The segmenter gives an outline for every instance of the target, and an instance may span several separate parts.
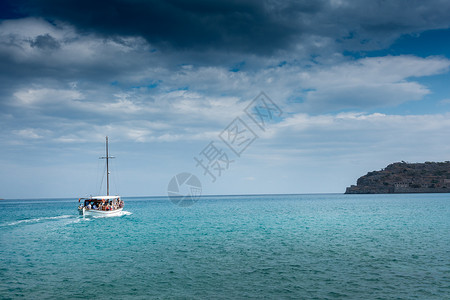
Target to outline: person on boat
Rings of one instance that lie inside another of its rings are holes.
[[[91,205],[89,201],[87,208],[87,209],[91,209]]]
[[[97,210],[98,208],[95,203],[94,203],[92,207],[92,209]]]

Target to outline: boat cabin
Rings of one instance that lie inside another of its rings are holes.
[[[83,206],[85,210],[90,210],[111,211],[116,210],[120,208],[123,208],[123,202],[120,198],[119,196],[96,196],[94,197],[84,198],[80,198],[79,201],[84,200],[83,204],[81,206],[82,208]]]

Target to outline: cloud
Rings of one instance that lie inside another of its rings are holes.
[[[257,161],[264,161],[273,165],[284,165],[287,169],[290,164],[298,165],[308,164],[312,161],[331,164],[347,162],[354,164],[368,164],[383,161],[389,162],[403,160],[417,162],[428,160],[446,160],[450,147],[441,142],[447,138],[450,127],[450,114],[412,115],[394,115],[375,113],[340,113],[320,115],[296,114],[287,118],[279,124],[274,124],[270,127],[272,132],[267,139],[261,138],[246,152],[246,156]]]
[[[13,131],[14,135],[15,133],[16,135],[26,139],[39,139],[43,137],[43,136],[37,133],[37,130],[31,128],[27,128],[29,129],[15,130]]]
[[[38,36],[30,43],[31,47],[36,47],[45,50],[54,50],[60,48],[60,43],[53,37],[50,34],[46,33],[48,34]]]
[[[62,3],[54,0],[6,0],[0,15],[0,131],[3,164],[17,169],[24,161],[23,156],[30,157],[44,174],[51,163],[68,170],[67,161],[82,162],[89,151],[96,157],[95,144],[109,134],[126,157],[139,157],[139,164],[127,163],[131,175],[148,174],[148,166],[157,173],[153,182],[165,187],[160,173],[179,172],[175,168],[192,167],[192,157],[211,141],[218,141],[218,135],[236,116],[242,116],[244,107],[262,90],[285,111],[285,119],[258,133],[258,139],[239,162],[244,172],[237,177],[256,186],[268,178],[278,180],[278,186],[298,186],[297,176],[303,172],[311,185],[316,177],[322,191],[324,175],[331,179],[328,183],[341,189],[340,172],[366,171],[368,164],[379,163],[379,167],[396,160],[422,161],[444,159],[450,149],[443,144],[450,129],[449,115],[441,112],[447,102],[440,80],[445,83],[450,64],[446,56],[420,57],[423,53],[410,48],[406,55],[387,47],[404,35],[419,43],[421,33],[429,30],[450,28],[450,2],[441,0],[423,1],[358,1],[336,0],[305,1],[277,0],[212,1],[69,0]],[[283,168],[275,172],[263,165],[266,161]],[[147,184],[134,183],[133,194]],[[430,115],[422,115],[424,107]]]
[[[364,110],[379,107],[395,106],[408,101],[420,99],[430,91],[427,87],[412,80],[419,77],[445,72],[450,64],[449,60],[441,57],[420,58],[412,56],[386,56],[341,62],[331,67],[313,63],[306,70],[296,65],[285,65],[255,72],[233,72],[221,67],[204,67],[182,66],[175,73],[163,69],[158,87],[119,88],[115,86],[92,82],[89,89],[73,82],[61,83],[59,88],[49,88],[42,84],[35,84],[29,87],[15,89],[12,96],[5,106],[16,118],[8,123],[21,124],[19,130],[32,127],[43,130],[51,129],[54,134],[48,136],[52,141],[73,142],[83,142],[101,137],[106,132],[111,132],[123,139],[144,142],[168,142],[208,140],[213,139],[232,120],[243,113],[243,109],[262,89],[290,115],[300,116],[299,112],[320,114],[348,109]],[[303,97],[305,102],[298,104],[289,102],[290,97]],[[332,122],[330,118],[319,118],[303,126],[310,126],[316,122]],[[274,135],[271,129],[264,136],[269,137]],[[288,118],[283,126],[294,120]]]
[[[2,21],[0,25],[0,64],[9,71],[7,74],[1,71],[0,76],[4,84],[1,88],[6,88],[19,79],[57,80],[59,82],[66,80],[78,80],[82,78],[86,80],[109,80],[120,79],[124,74],[136,72],[143,69],[143,59],[148,63],[152,63],[152,55],[148,50],[148,44],[140,37],[119,37],[108,39],[99,38],[92,34],[81,35],[71,26],[62,22],[51,23],[39,18],[25,18],[27,19],[8,20]]]
[[[366,109],[376,107],[396,106],[404,102],[419,100],[431,92],[427,87],[411,79],[420,77],[440,74],[448,71],[450,64],[450,60],[442,57],[434,57],[422,58],[411,56],[388,56],[384,57],[377,57],[365,58],[350,62],[346,62],[330,67],[323,67],[319,66],[311,72],[303,72],[300,82],[301,86],[306,90],[304,97],[304,107],[305,111],[316,110],[322,111],[326,108],[330,110],[349,109]]]
[[[38,89],[30,89],[17,91],[14,96],[17,100],[15,104],[23,107],[30,108],[41,106],[48,106],[46,105],[54,106],[60,104],[64,102],[83,99],[83,95],[79,92],[74,90],[61,90],[45,88]]]
[[[442,105],[446,105],[450,104],[450,99],[444,99],[440,101],[439,104]]]
[[[72,100],[58,102],[48,113],[54,112],[65,103],[70,110],[98,113],[133,115],[146,114],[150,117],[163,111],[167,114],[186,114],[197,120],[219,120],[226,123],[225,116],[235,116],[241,109],[241,105],[263,90],[273,97],[289,111],[323,112],[347,109],[371,109],[379,107],[394,107],[405,102],[419,100],[430,93],[429,88],[415,80],[420,77],[439,74],[448,71],[449,61],[442,57],[389,56],[354,59],[337,54],[315,60],[297,60],[293,55],[255,58],[251,53],[229,64],[230,60],[238,57],[232,56],[221,63],[200,64],[178,63],[191,58],[188,51],[180,51],[175,56],[172,52],[153,51],[153,46],[139,36],[111,36],[104,38],[93,32],[81,33],[71,25],[60,21],[51,23],[37,17],[3,21],[0,25],[0,64],[11,72],[1,72],[0,93],[1,97],[0,106],[11,101],[12,95],[24,104],[28,101],[38,101],[36,93],[65,92],[60,98]],[[301,48],[305,49],[314,45],[334,43],[328,37],[310,36]],[[208,56],[219,52],[206,52]],[[291,106],[291,102],[303,104]],[[232,69],[238,64],[239,70]],[[304,50],[311,55],[312,50]],[[57,97],[49,95],[49,99]]]
[[[66,1],[64,5],[51,0],[22,1],[22,11],[31,15],[36,15],[72,23],[82,32],[92,32],[104,36],[142,36],[150,42],[162,46],[166,45],[179,49],[220,47],[225,50],[242,50],[247,51],[251,49],[256,52],[267,52],[273,49],[272,45],[276,44],[280,47],[289,43],[289,36],[295,32],[288,23],[272,15],[268,9],[257,1],[216,1],[212,2],[198,1],[192,1],[188,3],[181,1],[123,1],[119,0],[111,1]],[[317,5],[302,4],[297,6],[313,11]],[[277,6],[271,6],[272,10]]]
[[[223,52],[252,53],[265,56],[297,48],[307,42],[309,50],[322,51],[330,47],[341,50],[367,50],[384,48],[403,34],[416,33],[431,29],[448,28],[448,15],[450,11],[450,4],[443,0],[428,1],[426,5],[419,1],[398,1],[394,2],[376,1],[348,1],[322,0],[318,1],[268,0],[262,1],[248,0],[244,1],[230,0],[209,1],[197,0],[187,2],[175,0],[167,1],[158,0],[146,1],[119,0],[109,1],[68,0],[62,5],[56,0],[28,0],[14,1],[10,0],[8,4],[23,15],[36,16],[72,24],[82,33],[92,33],[104,37],[128,36],[145,38],[150,44],[156,45],[159,49],[207,52],[213,49]]]

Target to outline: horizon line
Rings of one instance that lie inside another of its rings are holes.
[[[279,196],[284,195],[288,196],[293,195],[334,195],[332,194],[339,195],[337,194],[345,195],[345,193],[340,193],[334,192],[336,193],[276,193],[254,194],[210,194],[200,195],[199,197],[217,197],[240,196]],[[55,199],[72,199],[76,200],[80,197],[54,197],[50,198],[42,197],[37,198],[0,198],[0,201],[7,200],[40,200],[44,199],[48,200]],[[151,196],[145,195],[147,196],[121,196],[119,197],[132,198],[159,198],[170,197],[167,195]]]

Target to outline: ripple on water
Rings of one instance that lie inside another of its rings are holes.
[[[287,196],[255,196],[209,197],[188,208],[180,208],[165,200],[140,199],[127,201],[127,209],[120,217],[106,218],[85,218],[77,216],[73,203],[57,202],[34,204],[30,201],[20,210],[2,206],[2,227],[0,231],[0,281],[0,298],[128,298],[268,298],[316,299],[381,298],[443,299],[450,294],[450,208],[446,195],[345,196],[341,195],[291,195]]]

